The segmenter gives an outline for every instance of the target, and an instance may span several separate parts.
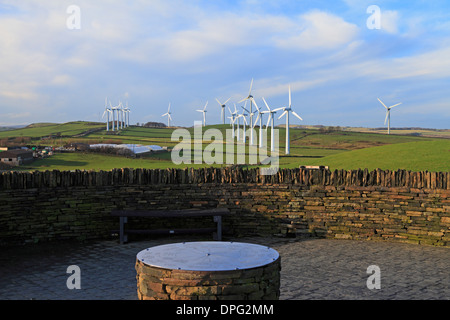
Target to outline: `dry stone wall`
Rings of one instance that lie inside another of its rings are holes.
[[[369,170],[327,170],[283,169],[273,176],[260,175],[258,169],[224,168],[210,169],[176,169],[158,170],[136,169],[117,169],[110,171],[82,171],[6,172],[0,174],[0,245],[7,245],[49,241],[103,239],[111,237],[111,230],[118,228],[118,221],[109,215],[112,209],[178,209],[227,207],[234,215],[224,218],[225,235],[273,235],[349,239],[398,241],[443,246],[450,246],[450,173]],[[130,228],[135,224],[142,228],[155,228],[179,225],[197,227],[213,226],[211,219],[193,219],[182,221],[161,219],[151,220],[130,220]]]

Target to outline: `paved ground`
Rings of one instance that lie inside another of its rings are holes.
[[[450,300],[450,249],[397,243],[317,239],[309,240],[270,238],[238,238],[229,240],[269,245],[280,253],[282,261],[281,280],[281,300],[407,300]],[[136,254],[143,249],[160,244],[184,241],[197,241],[202,239],[190,236],[181,237],[174,237],[132,242],[120,246],[117,241],[104,241],[83,245],[65,244],[41,245],[17,248],[0,248],[0,300],[137,300],[134,263]],[[67,271],[69,265],[77,265],[81,271],[81,289],[67,289],[66,282],[70,275]],[[380,268],[381,289],[370,290],[367,286],[367,279],[372,275],[367,273],[367,268],[373,264]]]

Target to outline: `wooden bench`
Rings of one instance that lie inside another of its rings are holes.
[[[218,208],[214,209],[207,209],[203,210],[197,209],[175,210],[113,210],[110,215],[119,217],[119,228],[120,243],[122,244],[128,242],[128,234],[134,233],[135,234],[162,234],[167,233],[171,234],[188,233],[203,233],[216,232],[213,239],[220,241],[222,240],[222,216],[229,215],[230,211],[225,208]],[[206,217],[207,216],[211,216],[216,224],[216,228],[179,229],[168,229],[146,230],[126,229],[125,225],[130,217],[168,218]]]

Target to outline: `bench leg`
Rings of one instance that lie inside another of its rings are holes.
[[[221,241],[222,239],[222,217],[220,216],[214,216],[214,222],[218,223],[217,224],[217,229],[216,238],[215,240]]]
[[[120,244],[123,244],[127,242],[128,241],[127,236],[125,233],[125,223],[127,223],[127,217],[120,217]]]

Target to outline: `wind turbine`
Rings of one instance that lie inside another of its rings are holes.
[[[109,101],[110,107],[110,108],[112,115],[112,131],[115,131],[115,107],[112,107],[111,101],[110,103]]]
[[[131,113],[131,109],[128,106],[128,101],[126,104],[125,112],[126,110],[125,116],[126,114],[126,127],[129,127],[129,113]]]
[[[269,115],[268,121],[266,127],[266,131],[268,130],[269,124],[270,122],[271,124],[271,150],[272,152],[275,151],[274,144],[274,114],[278,111],[283,109],[284,108],[279,108],[272,110],[271,110],[266,101],[263,96],[263,98],[262,98],[268,110],[266,111],[262,111],[261,114],[268,113]]]
[[[170,102],[169,104],[167,113],[163,114],[162,117],[167,116],[168,120],[168,125],[166,126],[170,127],[170,121],[172,120],[171,116],[170,107]]]
[[[234,125],[236,118],[237,111],[236,108],[236,104],[235,106],[235,112],[232,112],[229,107],[228,109],[231,115],[232,116],[228,117],[230,120],[230,124],[232,127],[232,137],[234,141],[235,134]]]
[[[224,125],[225,123],[225,110],[226,104],[231,98],[231,97],[228,99],[223,103],[221,103],[216,97],[216,100],[219,104],[220,105],[222,110],[221,111],[221,118],[223,122]]]
[[[252,108],[252,106],[254,103],[256,107],[257,105],[251,93],[253,82],[253,78],[252,78],[249,92],[248,97],[245,98],[240,101],[239,102],[239,103],[244,101],[246,100],[250,100],[250,109],[249,113],[250,117],[250,127],[252,130],[250,130],[250,145],[252,145],[254,144],[253,140],[253,126],[254,128],[253,122],[253,118],[254,114]]]
[[[208,104],[208,100],[205,105],[203,110],[197,110],[195,111],[202,112],[203,114],[203,125],[205,128],[206,124],[206,108]]]
[[[243,108],[242,114],[238,115],[243,118],[244,122],[243,120],[243,142],[245,145],[246,141],[246,124],[248,123],[246,119],[246,116],[248,116],[248,114],[244,112],[246,111],[245,106],[241,108]]]
[[[112,111],[107,107],[107,98],[105,98],[105,110],[102,116],[102,120],[104,117],[106,113],[107,116],[106,131],[109,131],[109,124],[110,120],[109,119],[109,115]]]
[[[117,118],[116,129],[119,130],[120,128],[120,113],[121,103],[119,100],[119,104],[113,108],[113,112],[115,111],[117,114]]]
[[[285,114],[286,116],[286,139],[285,154],[290,154],[290,149],[289,130],[289,114],[290,112],[295,116],[301,120],[303,121],[303,120],[296,112],[292,110],[291,103],[291,90],[289,85],[289,106],[287,107],[283,107],[282,110],[284,111],[283,113],[278,119],[282,118]]]
[[[260,120],[259,141],[259,147],[261,148],[263,146],[262,131],[262,115],[261,111],[257,105],[255,103],[256,109],[257,107],[258,113],[257,118],[256,118],[254,126],[256,126],[258,119]]]
[[[122,129],[125,127],[125,109],[121,101],[120,103],[120,107],[121,119],[122,121],[120,122],[121,126],[121,130]]]
[[[386,116],[384,124],[386,124],[386,121],[388,121],[388,134],[390,134],[390,110],[395,107],[402,104],[403,103],[399,103],[395,105],[388,107],[378,98],[379,102],[386,108]]]
[[[235,116],[235,121],[237,121],[237,130],[236,134],[237,138],[237,141],[240,141],[240,121],[241,115],[237,114]],[[236,105],[235,108],[236,110]]]

